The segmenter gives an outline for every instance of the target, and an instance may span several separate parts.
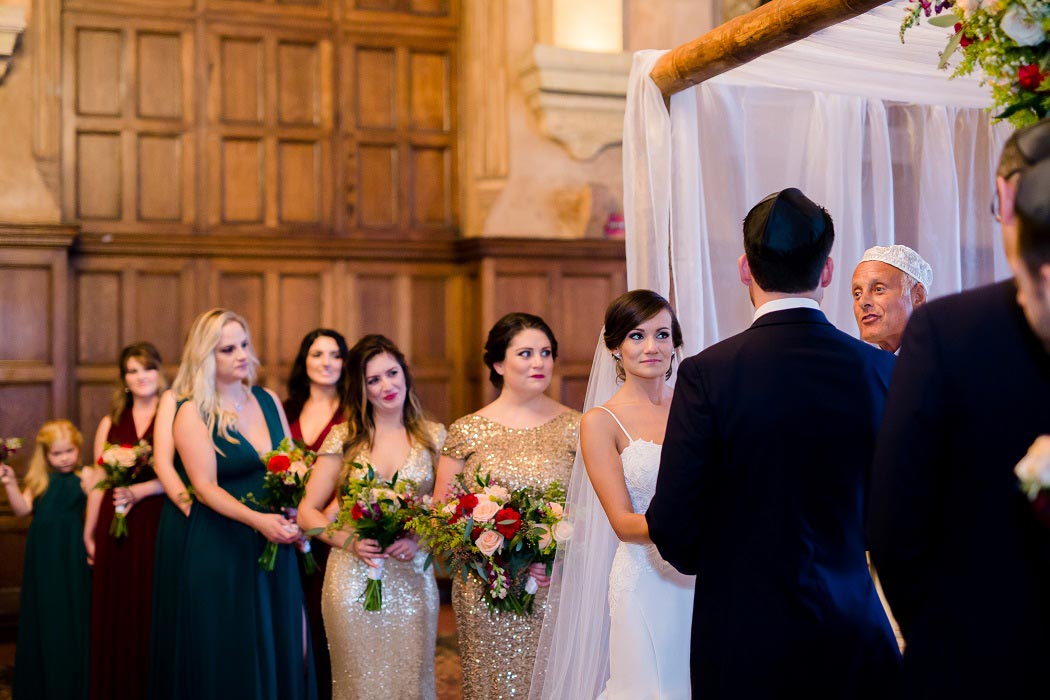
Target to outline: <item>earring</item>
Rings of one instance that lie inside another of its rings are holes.
[[[615,360],[618,361],[622,361],[622,355],[619,353],[613,353],[612,355]]]
[[[124,393],[126,394],[130,393],[130,391],[129,387],[125,386],[124,389]]]

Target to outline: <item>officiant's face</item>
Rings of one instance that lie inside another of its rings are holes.
[[[879,261],[865,261],[857,266],[852,279],[852,289],[855,317],[862,339],[893,353],[899,348],[903,333],[914,307],[913,295],[908,293],[905,273],[897,268]]]
[[[670,312],[662,310],[655,316],[643,322],[629,332],[618,349],[621,356],[621,362],[626,375],[647,379],[666,376],[673,352],[672,323]]]

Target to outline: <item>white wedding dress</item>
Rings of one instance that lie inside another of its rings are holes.
[[[609,576],[608,602],[610,614],[609,643],[609,678],[598,700],[686,700],[690,699],[690,639],[695,577],[681,574],[660,557],[655,545],[619,542]],[[613,412],[602,406],[615,420],[630,442],[621,454],[625,479],[634,511],[644,515],[655,492],[662,445],[650,441],[633,439]]]

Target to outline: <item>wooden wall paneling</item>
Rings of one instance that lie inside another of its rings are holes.
[[[63,90],[63,207],[66,218],[81,220],[85,230],[168,232],[188,231],[194,223],[195,176],[193,63],[194,57],[193,26],[191,22],[72,12],[63,17],[63,73],[71,89]]]
[[[137,17],[148,15],[163,17],[180,16],[188,16],[196,4],[196,0],[51,0],[55,2],[60,2],[66,11],[105,12],[128,16]]]
[[[202,4],[206,11],[227,16],[234,15],[241,16],[250,21],[264,21],[289,23],[310,20],[315,24],[319,21],[331,19],[334,9],[334,0],[203,0]]]
[[[371,24],[381,27],[397,27],[403,29],[414,29],[418,31],[452,30],[459,26],[460,18],[460,0],[341,0],[343,21],[349,25]]]

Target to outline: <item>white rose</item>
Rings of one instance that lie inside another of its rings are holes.
[[[553,528],[552,533],[555,541],[559,544],[570,540],[574,532],[574,528],[571,522],[564,520],[557,523]]]
[[[442,507],[441,512],[449,516],[455,515],[456,509],[456,503],[452,502],[446,504]]]
[[[526,581],[524,589],[527,594],[534,595],[536,594],[539,588],[538,582],[531,576],[529,576]]]
[[[500,503],[505,503],[510,497],[509,491],[504,487],[497,485],[492,485],[484,487],[483,492]]]
[[[550,513],[555,517],[559,518],[563,516],[563,506],[556,502],[548,502],[547,507]]]
[[[1043,42],[1045,37],[1040,21],[1024,10],[1015,6],[1006,12],[1001,21],[1001,28],[1003,32],[1020,46],[1035,46]]]
[[[475,540],[475,544],[484,556],[490,557],[501,547],[504,541],[504,536],[497,531],[493,530],[486,530]]]
[[[301,477],[305,476],[309,469],[305,463],[301,460],[292,463],[287,471],[291,474]]]
[[[547,524],[539,523],[532,528],[535,530],[541,530],[544,532],[540,536],[538,542],[538,547],[542,550],[546,549],[551,544],[553,537],[551,533],[551,529]]]
[[[496,514],[501,508],[500,504],[490,500],[481,500],[473,510],[473,517],[475,522],[481,523],[490,521],[494,518]]]
[[[971,14],[975,11],[980,8],[982,4],[981,0],[956,0],[955,5],[959,10],[961,10],[964,16]]]
[[[121,467],[129,468],[135,465],[137,458],[134,448],[122,447],[118,446],[107,449],[103,454],[103,461],[109,464],[115,464]]]
[[[1036,440],[1015,468],[1015,473],[1022,482],[1029,485],[1036,484],[1046,487],[1050,485],[1050,435],[1042,435]]]

